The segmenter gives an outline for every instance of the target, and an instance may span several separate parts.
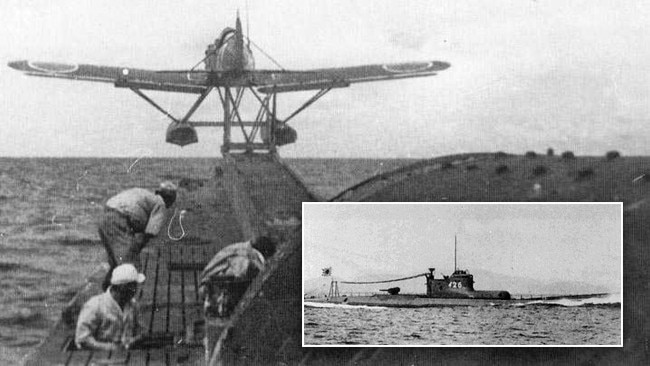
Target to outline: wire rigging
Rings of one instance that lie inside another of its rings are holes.
[[[259,46],[249,38],[247,38],[249,43],[250,43],[259,51],[271,61],[278,67],[283,71],[288,71],[274,59]]]
[[[401,281],[415,278],[428,275],[426,274],[428,273],[422,273],[417,275],[401,278],[388,280],[378,281],[359,282],[345,281],[339,281],[339,283],[346,284],[373,284],[384,283]]]

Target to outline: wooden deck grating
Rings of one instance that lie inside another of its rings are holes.
[[[145,332],[150,334],[171,333],[178,339],[183,337],[188,326],[202,320],[202,305],[199,301],[198,289],[200,272],[198,269],[168,270],[169,263],[204,264],[207,258],[219,249],[217,245],[186,246],[176,245],[166,245],[149,250],[143,254],[144,272],[147,278],[138,296],[141,315],[140,322]],[[67,365],[119,364],[124,365],[147,365],[204,364],[204,351],[202,347],[192,347],[167,345],[143,350],[134,350],[118,352],[109,352],[66,350],[62,352],[65,359],[60,364]],[[74,329],[66,329],[62,348],[73,341]]]

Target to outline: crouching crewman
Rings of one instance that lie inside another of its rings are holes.
[[[76,328],[75,343],[79,349],[100,350],[116,350],[123,347],[127,348],[135,341],[140,338],[141,328],[138,322],[138,307],[134,298],[137,292],[138,285],[144,282],[145,276],[137,271],[133,264],[128,263],[115,267],[111,274],[110,286],[104,293],[90,298],[84,305],[79,315]]]
[[[156,236],[164,226],[171,207],[176,199],[177,186],[171,182],[162,182],[155,193],[141,188],[134,188],[123,191],[109,199],[105,205],[105,209],[99,221],[99,235],[107,253],[108,261],[111,270],[122,263],[132,263],[137,269],[141,268],[140,254],[150,239]],[[104,290],[108,287],[110,278],[110,271],[109,271],[103,285]]]
[[[276,248],[276,241],[264,235],[253,240],[229,245],[220,250],[210,261],[201,274],[200,293],[204,301],[204,311],[206,330],[204,341],[204,345],[206,353],[206,362],[209,362],[219,331],[224,323],[228,319],[248,288],[251,282],[259,273],[263,271],[267,260],[274,255]]]
[[[226,317],[230,316],[234,308],[242,297],[253,279],[264,269],[266,260],[276,252],[276,244],[274,240],[264,235],[253,240],[229,245],[221,249],[210,261],[201,274],[200,292],[205,300],[205,309],[207,314],[218,317]]]

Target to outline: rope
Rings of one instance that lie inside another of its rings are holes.
[[[426,273],[422,273],[422,274],[415,275],[413,276],[396,279],[380,281],[360,282],[340,281],[339,282],[339,283],[346,284],[371,284],[384,283],[401,281],[410,279],[426,275]]]
[[[174,241],[178,241],[182,239],[186,236],[186,233],[184,229],[182,224],[182,220],[186,212],[185,210],[181,210],[179,216],[179,224],[182,232],[180,237],[173,237],[171,233],[171,229],[173,220],[176,215],[177,209],[174,209],[174,214],[170,220],[170,221],[168,225],[168,238]]]

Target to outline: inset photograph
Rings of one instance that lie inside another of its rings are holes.
[[[622,347],[622,203],[303,203],[303,346],[329,347],[334,346],[591,346]]]

